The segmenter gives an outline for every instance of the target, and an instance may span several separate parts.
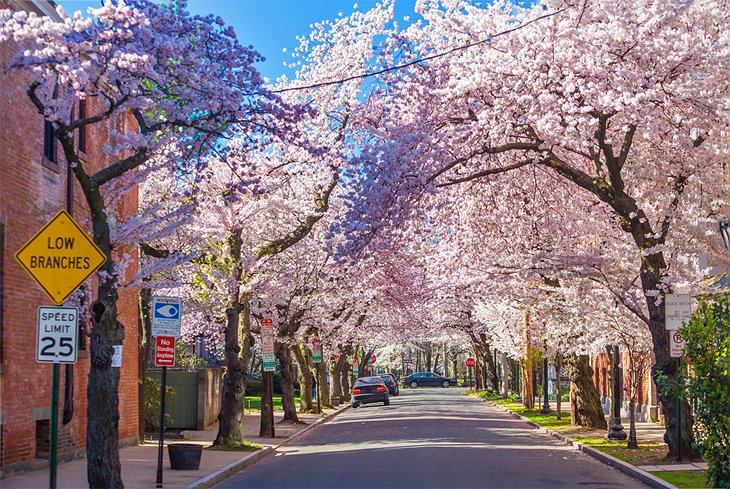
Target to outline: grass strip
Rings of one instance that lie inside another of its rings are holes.
[[[651,472],[651,474],[674,485],[679,489],[701,489],[710,488],[713,486],[707,485],[706,478],[706,471],[662,471],[660,472]]]

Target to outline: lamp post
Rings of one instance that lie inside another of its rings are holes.
[[[614,399],[613,406],[613,417],[611,426],[608,435],[608,439],[613,440],[626,440],[628,436],[624,430],[621,421],[621,397],[619,377],[619,349],[618,345],[613,345],[613,395]]]
[[[730,249],[730,218],[723,220],[719,222],[720,233],[723,239],[724,244],[727,249]]]

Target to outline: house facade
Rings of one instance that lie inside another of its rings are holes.
[[[52,364],[36,362],[37,320],[38,306],[52,306],[52,302],[15,260],[15,252],[61,209],[68,209],[89,235],[89,217],[84,197],[69,170],[49,125],[33,105],[26,93],[27,79],[16,71],[0,71],[0,477],[48,465],[51,410],[51,382]],[[90,324],[87,309],[80,309],[78,360],[75,365],[61,365],[59,420],[59,461],[85,456],[87,420],[88,335]],[[138,438],[138,303],[135,290],[120,290],[119,320],[125,327],[119,390],[119,437],[121,445],[136,443]],[[102,168],[110,162],[102,150],[110,136],[109,128],[134,123],[130,117],[121,117],[105,126],[89,128],[75,136],[76,143],[83,162],[91,170]],[[0,0],[0,8],[21,9],[43,15],[57,16],[50,2],[38,0]],[[137,193],[134,189],[115,202],[121,215],[129,215],[137,210]],[[10,41],[0,42],[0,65],[5,65],[20,47]],[[97,100],[90,98],[74,110],[91,113],[99,108]],[[93,279],[83,286],[89,297],[86,306],[93,301],[94,285]]]

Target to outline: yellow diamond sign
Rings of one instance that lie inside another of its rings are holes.
[[[106,262],[106,256],[66,211],[60,211],[14,255],[20,264],[50,297],[57,306],[63,304],[73,292]]]

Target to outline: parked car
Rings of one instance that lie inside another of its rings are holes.
[[[441,376],[432,372],[418,372],[403,378],[402,381],[403,386],[408,386],[412,388],[416,388],[420,386],[440,386],[445,388],[456,385],[456,379]]]
[[[372,376],[359,378],[355,382],[352,391],[352,407],[357,408],[362,404],[378,402],[382,402],[386,406],[390,404],[389,393],[384,381],[380,376]]]
[[[393,396],[397,396],[399,393],[399,387],[397,379],[394,374],[378,374],[384,381],[387,388],[389,392],[389,395]]]

